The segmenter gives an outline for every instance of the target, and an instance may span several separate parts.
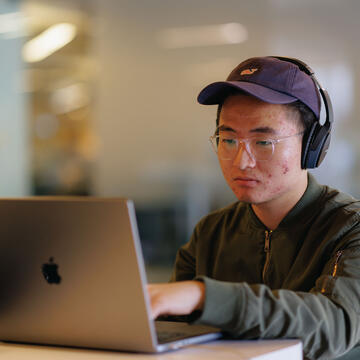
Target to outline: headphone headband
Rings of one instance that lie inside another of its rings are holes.
[[[315,76],[314,72],[307,64],[300,60],[295,58],[278,56],[270,56],[272,57],[284,61],[292,63],[298,66],[300,70],[304,72],[310,76],[319,92],[323,101],[326,114],[326,118],[323,126],[320,122],[320,114],[318,121],[314,123],[307,133],[305,133],[303,143],[301,165],[303,169],[318,167],[323,160],[329,147],[331,134],[331,130],[334,117],[332,103],[328,93],[320,84]]]

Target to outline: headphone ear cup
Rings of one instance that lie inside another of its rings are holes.
[[[309,168],[308,163],[308,157],[310,145],[312,142],[313,137],[314,139],[314,133],[316,132],[316,128],[319,127],[318,122],[314,122],[314,123],[310,129],[305,134],[303,138],[302,149],[301,165],[302,169],[306,169]]]
[[[326,155],[330,144],[331,137],[331,133],[329,129],[324,129],[326,130],[326,134],[324,136],[323,144],[321,149],[321,153],[319,154],[316,166],[319,166],[322,162]]]
[[[330,143],[330,130],[327,126],[323,126],[316,122],[312,127],[307,142],[305,149],[304,158],[304,168],[315,168],[320,165],[326,154]]]

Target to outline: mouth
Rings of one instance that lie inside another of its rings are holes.
[[[237,177],[233,178],[233,181],[238,185],[243,186],[247,186],[252,187],[258,184],[259,182],[257,179],[248,177],[238,176],[240,177]]]

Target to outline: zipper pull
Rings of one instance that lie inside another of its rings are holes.
[[[336,252],[335,259],[333,267],[333,271],[331,275],[333,279],[334,278],[337,276],[338,265],[341,257],[343,253],[343,250],[339,250]],[[325,294],[327,291],[328,285],[329,287],[331,283],[329,279],[327,278],[326,278],[322,286],[321,293]]]
[[[344,251],[339,250],[338,252],[337,250],[336,257],[333,270],[332,277],[335,277],[337,273],[337,271],[339,260],[343,252]]]

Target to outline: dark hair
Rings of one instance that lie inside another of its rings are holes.
[[[307,106],[299,100],[292,103],[287,104],[286,106],[291,109],[297,111],[300,115],[300,120],[304,131],[307,132],[317,120],[317,118],[313,111]]]
[[[300,101],[299,100],[292,103],[284,104],[290,109],[296,111],[300,114],[300,121],[304,131],[307,132],[317,120],[316,116],[310,108]],[[218,105],[216,117],[216,129],[219,125],[219,122],[222,106],[225,99],[224,100],[224,101]]]

